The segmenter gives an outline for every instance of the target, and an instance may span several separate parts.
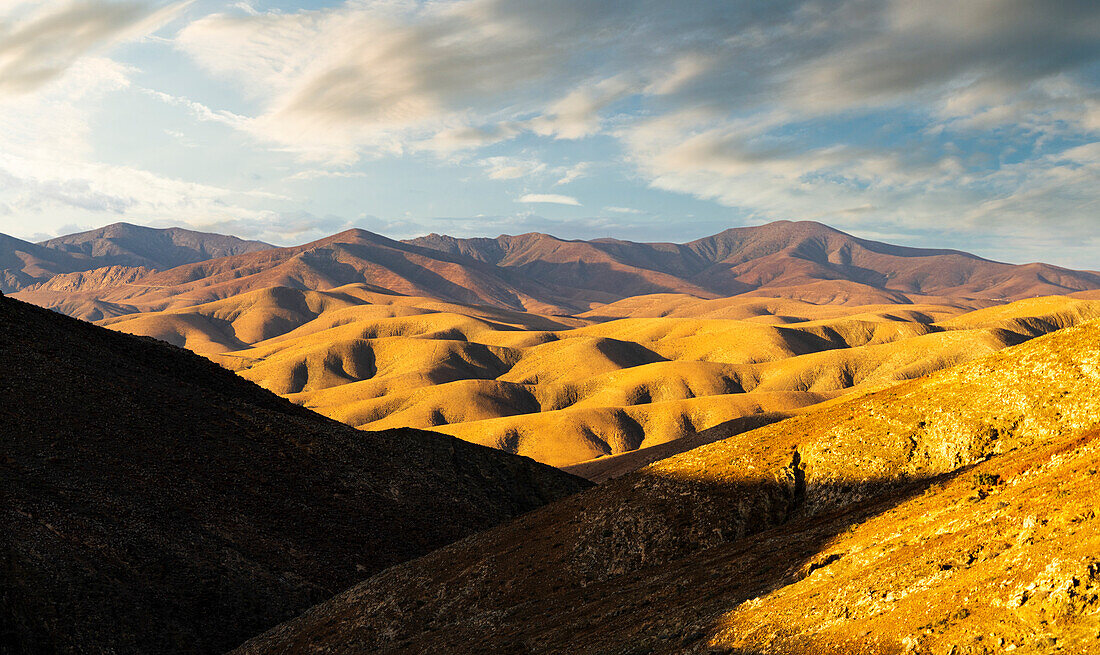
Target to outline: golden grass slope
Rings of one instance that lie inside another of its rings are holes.
[[[207,355],[241,375],[318,412],[359,428],[424,427],[562,466],[663,444],[752,415],[789,415],[846,394],[863,393],[973,359],[1046,332],[1100,316],[1100,302],[1062,297],[1030,300],[972,311],[953,305],[819,306],[787,299],[695,300],[695,307],[680,296],[655,295],[648,311],[639,297],[626,304],[632,316],[619,319],[553,316],[382,293],[360,283],[319,292],[281,287],[261,289],[204,304],[103,320],[112,329],[159,338]]]
[[[1095,508],[1100,445],[1100,320],[1093,320],[927,376],[845,400],[660,461],[415,561],[389,569],[238,648],[239,653],[557,653],[770,653],[791,655],[1094,652],[1100,633],[1100,528]]]

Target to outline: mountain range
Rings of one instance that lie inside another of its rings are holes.
[[[362,230],[352,230],[294,248],[277,248],[258,242],[173,228],[162,230],[122,224],[33,244],[6,237],[0,243],[0,253],[6,293],[25,289],[28,297],[48,304],[60,285],[71,295],[102,301],[123,302],[146,311],[184,302],[201,302],[254,289],[280,285],[319,291],[360,281],[396,293],[538,313],[573,314],[632,296],[666,293],[687,294],[701,298],[755,295],[847,304],[902,303],[939,298],[972,302],[999,302],[1100,288],[1100,274],[1041,264],[1009,265],[957,251],[907,248],[860,239],[817,223],[783,221],[758,227],[736,228],[685,244],[631,242],[606,239],[571,241],[536,233],[492,239],[459,239],[435,234],[400,242]],[[43,285],[59,273],[80,273],[109,267],[143,268],[149,270],[128,271],[130,288],[104,293],[101,281],[106,274],[62,278]]]
[[[354,427],[371,430],[405,427],[430,429],[574,470],[596,479],[714,438],[804,411],[818,404],[926,374],[1100,315],[1100,275],[1039,264],[1006,265],[956,251],[905,248],[859,239],[814,222],[782,222],[736,229],[686,244],[643,244],[612,240],[568,241],[541,234],[463,240],[437,235],[401,242],[357,229],[290,249],[214,235],[117,225],[24,248],[61,261],[66,257],[103,267],[57,274],[15,292],[15,297],[131,334],[154,337],[201,354],[278,394]],[[26,268],[6,272],[12,280],[41,270]]]
[[[1100,274],[1037,264],[1013,266],[954,251],[909,249],[859,239],[818,224],[779,222],[678,245],[562,240],[542,234],[467,240],[435,235],[400,242],[356,229],[291,249],[201,233],[119,225],[38,244],[0,238],[3,282],[14,298],[0,297],[0,599],[0,652],[237,653],[777,653],[790,654],[1091,653],[1100,632],[1100,543],[1094,489],[1100,453]]]
[[[0,234],[0,292],[9,293],[47,280],[60,273],[82,272],[112,266],[139,267],[155,270],[167,269],[189,263],[274,248],[261,242],[243,240],[236,237],[198,232],[178,228],[156,229],[118,222],[99,229],[55,238],[36,244]]]

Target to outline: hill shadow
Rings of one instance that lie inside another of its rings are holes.
[[[659,528],[634,520],[592,530],[584,552],[612,554],[618,562],[602,576],[596,572],[607,563],[596,557],[585,567],[575,586],[546,594],[515,606],[506,623],[538,627],[522,638],[474,652],[546,653],[570,652],[606,655],[674,653],[757,655],[775,651],[732,649],[711,644],[722,627],[722,618],[739,605],[799,581],[847,556],[831,545],[849,529],[970,471],[969,467],[945,474],[914,480],[874,480],[857,484],[806,485],[799,474],[783,482],[731,483],[693,480],[688,483],[697,508],[655,512],[668,522]],[[632,485],[665,489],[670,508],[678,497],[685,498],[685,482],[645,471]],[[647,534],[658,534],[663,527],[684,537],[657,544],[646,539]],[[842,498],[862,498],[842,507]],[[581,647],[577,644],[604,644]]]
[[[646,471],[619,479],[380,574],[274,632],[243,645],[241,653],[305,652],[354,644],[358,652],[387,653],[455,652],[528,654],[561,652],[618,655],[670,653],[755,653],[711,646],[725,616],[739,605],[796,582],[846,557],[830,546],[845,531],[969,470],[914,480],[880,479],[848,484],[805,484],[798,456],[772,480],[730,481],[685,478]]]

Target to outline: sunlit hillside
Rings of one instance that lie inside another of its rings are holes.
[[[608,644],[629,644],[611,653],[786,653],[794,655],[1094,652],[1100,622],[1100,571],[1094,489],[1100,462],[1100,321],[1095,320],[887,389],[845,400],[660,461],[413,562],[381,573],[244,645],[237,653],[402,653],[449,652],[608,653]]]
[[[9,280],[47,279],[23,286],[14,296],[118,330],[163,340],[206,356],[261,386],[349,425],[366,430],[411,427],[430,429],[576,471],[596,481],[681,450],[720,438],[853,394],[864,393],[985,355],[1035,336],[1100,316],[1100,275],[1039,264],[1007,265],[958,251],[906,248],[860,239],[817,223],[783,221],[763,226],[731,229],[687,244],[563,240],[541,233],[492,239],[457,239],[436,235],[402,242],[357,229],[299,246],[280,248],[209,234],[118,225],[34,245],[14,242]]]
[[[363,285],[350,285],[322,292],[277,288],[260,290],[186,308],[109,319],[103,324],[121,331],[156,337],[202,353],[253,381],[300,404],[355,427],[372,430],[406,426],[428,428],[561,466],[658,445],[758,414],[779,418],[845,395],[872,390],[970,360],[1041,334],[1100,316],[1100,301],[1045,297],[974,311],[943,305],[867,306],[819,306],[797,301],[748,299],[714,308],[714,301],[675,299],[678,313],[689,317],[661,316],[672,301],[666,296],[652,297],[653,310],[645,310],[646,297],[629,299],[630,313],[646,318],[603,319],[555,317],[375,293]]]

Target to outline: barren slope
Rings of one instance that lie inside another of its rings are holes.
[[[586,321],[375,293],[359,284],[320,292],[280,288],[260,290],[201,305],[104,320],[113,329],[159,338],[204,354],[269,389],[335,419],[363,429],[428,428],[561,466],[663,444],[749,416],[789,414],[846,394],[861,393],[964,362],[1046,332],[1100,316],[1099,302],[1061,297],[1031,300],[969,313],[949,306],[818,306],[787,300],[754,301],[745,318],[627,318],[586,325]],[[679,302],[679,313],[690,314],[690,306]],[[758,319],[783,316],[782,323]]]
[[[51,249],[5,235],[0,234],[0,293],[7,293],[45,281],[57,274],[94,266],[84,258]]]
[[[166,271],[153,272],[120,285],[96,284],[74,287],[72,278],[65,280],[64,289],[48,283],[25,290],[17,297],[46,307],[57,307],[77,299],[129,305],[142,312],[200,304],[266,288],[277,287],[322,291],[352,283],[365,283],[373,289],[385,293],[429,297],[444,301],[477,304],[509,309],[561,313],[577,311],[605,297],[591,292],[586,293],[513,274],[473,259],[447,255],[399,242],[361,230],[350,230],[309,244],[251,252],[176,267]]]
[[[392,568],[242,646],[239,653],[557,653],[911,653],[1092,652],[1100,629],[1100,528],[1095,511],[1095,477],[1100,466],[1100,323],[1093,321],[889,389],[841,402],[672,457],[412,562]]]
[[[94,275],[87,282],[79,277],[67,277],[68,293],[109,288],[149,273],[151,269],[166,269],[185,264],[225,256],[267,249],[272,246],[256,241],[246,241],[230,236],[198,232],[178,228],[158,229],[118,223],[100,229],[66,236],[34,244],[0,234],[0,292],[12,292],[48,282],[55,276],[111,267],[115,277],[129,278],[110,280],[107,274]],[[79,313],[81,308],[62,300],[59,308],[67,314],[71,310]],[[100,300],[95,294],[87,294],[79,303],[93,303]],[[124,268],[129,271],[120,277],[118,268]]]
[[[5,653],[82,652],[149,653],[218,653],[383,568],[416,556],[587,486],[580,480],[534,462],[431,433],[405,429],[378,433],[358,432],[292,404],[191,353],[152,340],[123,335],[0,296],[0,532],[0,651]]]
[[[932,304],[971,308],[1042,295],[1062,295],[1100,288],[1100,274],[1039,264],[1013,265],[990,261],[959,251],[906,248],[857,238],[818,223],[781,221],[762,226],[738,228],[685,244],[637,243],[607,239],[568,241],[540,233],[490,239],[458,239],[434,234],[402,243],[356,229],[305,245],[258,254],[247,252],[265,245],[179,230],[153,230],[122,224],[46,242],[51,248],[90,259],[85,267],[48,267],[31,275],[22,259],[7,257],[2,263],[6,277],[20,280],[17,288],[49,279],[45,272],[74,272],[111,265],[144,266],[156,269],[226,254],[212,265],[185,265],[167,273],[145,275],[116,285],[67,278],[61,286],[45,284],[23,291],[21,298],[41,305],[94,315],[103,307],[148,311],[199,304],[274,285],[321,291],[351,283],[366,283],[377,290],[456,302],[554,314],[595,310],[593,316],[615,316],[598,311],[602,305],[647,294],[677,294],[700,298],[788,298],[819,305]]]
[[[733,230],[686,244],[640,244],[613,240],[567,241],[540,234],[466,240],[436,235],[403,243],[356,229],[305,245],[232,255],[161,271],[119,265],[58,275],[20,291],[17,297],[129,333],[150,336],[196,351],[291,400],[361,429],[420,426],[562,466],[657,446],[756,415],[790,415],[822,402],[912,379],[1100,314],[1100,303],[1086,298],[1100,276],[1040,265],[1010,266],[955,251],[905,248],[863,240],[814,222],[782,222]],[[151,257],[158,241],[130,226],[114,226],[59,242],[82,257],[137,257],[140,244]],[[153,230],[161,241],[181,235]],[[1044,300],[1024,297],[1039,293],[1059,294]],[[201,234],[210,243],[239,247]]]

